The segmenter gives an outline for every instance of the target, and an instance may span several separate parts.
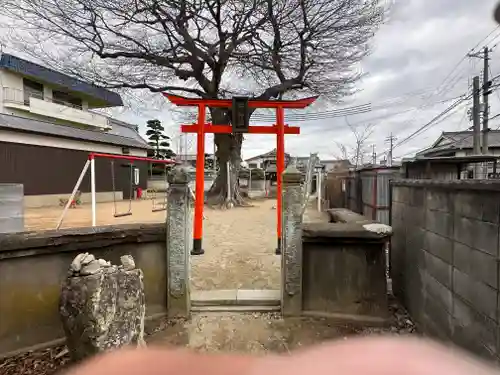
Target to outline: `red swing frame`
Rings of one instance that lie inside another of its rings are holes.
[[[205,148],[205,133],[233,133],[232,125],[214,125],[206,122],[206,108],[232,108],[233,101],[229,99],[209,99],[187,98],[166,93],[162,94],[173,104],[179,106],[193,106],[198,108],[197,123],[181,125],[181,132],[186,133],[197,133],[197,145],[195,199],[195,207],[192,255],[200,255],[204,253],[202,246],[203,224],[204,192]],[[318,96],[296,100],[262,100],[248,99],[248,108],[271,108],[276,110],[276,124],[271,126],[248,126],[248,134],[276,134],[276,144],[277,192],[277,245],[276,254],[281,254],[282,225],[281,221],[282,199],[282,185],[281,176],[285,168],[285,151],[284,138],[285,134],[300,134],[300,127],[289,126],[284,123],[284,109],[303,109],[314,103]]]

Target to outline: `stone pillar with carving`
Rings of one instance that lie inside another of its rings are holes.
[[[301,229],[302,221],[302,187],[303,177],[301,172],[297,169],[295,165],[291,164],[285,170],[282,176],[283,188],[282,226],[283,230],[282,245],[282,311],[284,316],[297,316],[301,314],[302,308],[302,237]]]
[[[169,317],[189,317],[190,313],[190,295],[189,291],[190,249],[192,243],[193,203],[189,189],[189,175],[186,169],[182,167],[177,167],[172,170],[168,177],[169,186],[167,202],[167,217],[166,227],[168,282],[168,286],[167,305]]]

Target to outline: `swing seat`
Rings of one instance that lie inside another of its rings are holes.
[[[132,214],[132,212],[126,212],[122,213],[115,213],[114,216],[116,218],[128,216],[131,216]]]
[[[164,207],[154,208],[153,207],[152,212],[156,212],[165,211],[167,210],[166,206]]]

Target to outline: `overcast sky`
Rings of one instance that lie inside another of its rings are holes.
[[[289,118],[288,123],[301,126],[301,135],[286,137],[286,150],[295,156],[318,152],[322,158],[334,158],[341,155],[336,143],[354,145],[354,138],[347,124],[374,124],[373,134],[367,142],[367,146],[375,145],[377,154],[381,159],[388,146],[384,139],[392,133],[398,138],[396,145],[452,104],[454,100],[439,104],[443,100],[455,98],[470,91],[471,76],[482,74],[482,61],[474,58],[467,58],[457,65],[468,52],[480,42],[477,50],[487,44],[493,48],[500,40],[500,29],[495,30],[497,26],[491,15],[497,0],[396,0],[389,19],[373,40],[373,53],[363,61],[360,68],[366,75],[358,84],[360,91],[357,95],[330,109],[335,109],[371,103],[371,112],[346,117],[324,118],[320,120],[293,122],[293,113]],[[471,104],[466,102],[459,106],[442,122],[438,122],[427,130],[395,148],[394,156],[409,156],[413,153],[432,144],[443,131],[454,131],[467,128],[471,125],[465,113]],[[168,110],[148,112],[141,109],[132,113],[128,111],[121,116],[140,124],[152,116],[162,119],[173,136],[178,136],[178,125],[175,117]],[[243,158],[266,152],[275,147],[275,137],[268,135],[248,135],[244,143]],[[500,74],[500,46],[492,52],[491,68],[493,75]],[[500,112],[499,95],[495,92],[491,97],[491,112],[493,116]],[[181,143],[187,144],[192,153],[195,149],[194,135],[188,135],[188,140]],[[207,148],[212,149],[212,135],[207,135]],[[495,128],[500,125],[500,121],[493,120],[491,126]],[[309,112],[323,111],[326,109],[312,107]],[[487,39],[482,40],[493,31]]]
[[[494,48],[500,41],[500,32],[492,17],[496,0],[396,0],[389,18],[373,40],[373,53],[363,61],[360,67],[365,76],[358,84],[360,92],[343,103],[327,108],[310,108],[311,113],[371,103],[372,110],[366,113],[344,117],[331,117],[325,116],[320,120],[293,122],[294,113],[289,114],[287,124],[301,126],[301,135],[290,135],[286,137],[286,150],[294,156],[304,156],[317,151],[322,158],[335,158],[341,155],[336,144],[341,143],[352,146],[355,142],[347,123],[360,127],[372,123],[374,131],[367,144],[370,148],[374,144],[378,157],[382,157],[388,146],[384,139],[392,133],[398,138],[393,156],[411,156],[412,152],[430,146],[442,131],[454,131],[468,128],[470,124],[466,112],[470,105],[466,102],[456,108],[444,121],[437,123],[421,134],[400,145],[399,143],[454,102],[453,98],[470,92],[471,76],[482,74],[482,60],[462,57],[478,44],[477,50],[487,44],[493,48],[491,66],[493,76],[500,74],[500,46]],[[138,94],[132,102],[134,109],[116,112],[116,116],[126,121],[138,124],[144,134],[146,120],[157,117],[163,122],[174,139],[174,148],[177,152],[179,129],[178,115],[170,112],[160,95],[145,100]],[[248,135],[244,143],[243,158],[247,158],[270,150],[275,147],[275,136]],[[500,97],[496,91],[490,98],[492,117],[500,112]],[[181,143],[194,153],[195,149],[194,135],[190,135]],[[207,135],[207,152],[213,148],[212,135]],[[500,127],[500,121],[492,120],[491,128]],[[445,104],[438,102],[449,99]]]

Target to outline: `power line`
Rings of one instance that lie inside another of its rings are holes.
[[[440,119],[458,106],[465,101],[466,101],[472,97],[471,93],[470,96],[458,100],[443,111],[437,115],[431,120],[411,134],[396,144],[394,148],[398,147],[407,142],[422,132],[437,124],[436,121]]]
[[[446,76],[439,86],[436,89],[435,95],[440,95],[444,92],[443,88],[448,91],[455,86],[459,79],[454,78],[452,79],[456,79],[454,84],[450,88],[450,82],[448,82],[460,65],[467,59],[469,54],[473,52],[480,45],[492,35],[500,29],[500,26],[498,26],[494,29],[483,38],[471,49],[457,62]],[[434,122],[436,118],[432,120],[403,140],[397,145],[394,147],[401,145],[431,126]],[[410,120],[403,126],[407,127],[412,121]],[[456,108],[453,104],[451,108]],[[460,104],[457,101],[456,105]],[[437,116],[444,115],[443,113]],[[431,95],[427,98],[430,99]]]
[[[340,117],[352,116],[356,115],[370,112],[374,112],[380,110],[390,109],[391,107],[400,105],[404,103],[404,101],[399,103],[392,103],[392,105],[382,105],[382,104],[365,108],[361,110],[351,111],[345,112],[333,111],[310,113],[297,114],[292,116],[286,115],[285,119],[288,121],[293,121],[297,122],[306,121],[310,121]],[[271,122],[276,120],[274,116],[257,116],[257,114],[253,114],[251,119],[254,121],[256,120],[261,121],[267,121]],[[402,111],[398,113],[408,112],[414,110],[413,108]],[[457,98],[458,97],[453,97],[455,98],[445,99],[444,102]],[[435,105],[435,103],[430,103],[430,105]],[[392,116],[392,114],[388,114],[388,116]]]
[[[470,134],[465,137],[456,140],[447,145],[452,146],[456,144],[461,143],[473,137],[475,133],[471,132],[470,133]],[[407,156],[408,155],[414,153],[413,151],[407,153],[400,156],[398,156],[398,158]],[[492,78],[491,81],[493,81],[500,78],[500,74]],[[500,117],[500,113],[490,118],[490,120],[495,118]],[[491,86],[490,89],[494,88],[498,89],[499,85],[495,85],[497,86]],[[497,96],[499,95],[499,94],[497,90],[492,90],[496,92]],[[451,114],[450,115],[440,121],[441,122],[448,118]],[[494,130],[499,130],[500,128],[500,124],[499,126]],[[417,152],[417,153],[426,149],[427,148],[425,148],[418,151]],[[500,99],[500,95],[499,97],[499,101]],[[462,121],[460,122],[463,122],[463,118]]]

